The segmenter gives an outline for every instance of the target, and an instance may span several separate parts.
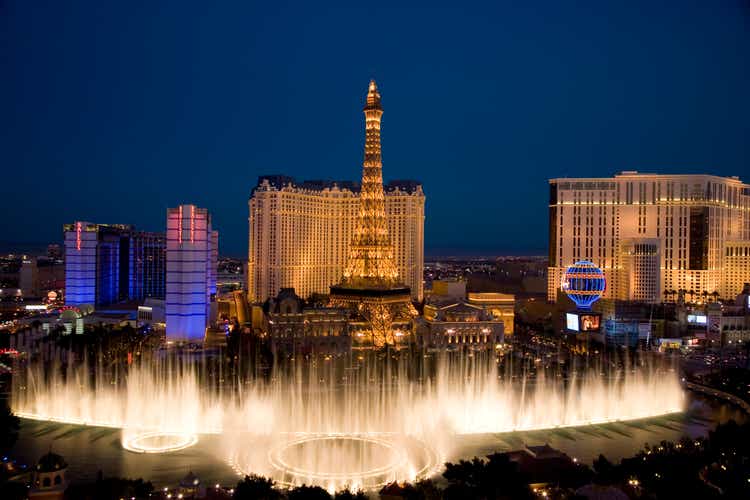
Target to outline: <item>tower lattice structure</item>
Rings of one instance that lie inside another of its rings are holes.
[[[376,83],[373,79],[369,85],[364,111],[366,129],[360,200],[360,205],[346,269],[341,284],[331,287],[331,301],[333,305],[346,306],[356,312],[373,345],[379,347],[388,344],[394,344],[410,333],[412,319],[416,312],[411,302],[409,288],[400,283],[394,259],[393,246],[389,237],[383,186],[381,141],[380,134],[383,109]]]
[[[366,131],[359,210],[347,265],[344,275],[345,282],[364,286],[389,287],[397,283],[398,274],[394,261],[392,244],[388,233],[383,186],[381,141],[380,137],[381,121],[383,111],[380,95],[373,79],[369,85],[366,103],[364,108]]]

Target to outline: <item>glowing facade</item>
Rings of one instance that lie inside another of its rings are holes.
[[[130,225],[95,224],[80,221],[64,225],[66,305],[79,305],[88,304],[101,307],[127,300],[142,300],[146,298],[165,299],[165,238],[163,233],[137,231]]]
[[[168,209],[167,216],[166,328],[167,339],[175,340],[203,341],[206,329],[215,314],[216,276],[218,241],[218,233],[212,230],[210,215],[207,210],[191,205],[182,205],[176,208]]]
[[[261,302],[274,296],[283,288],[294,288],[300,296],[306,298],[314,293],[327,294],[331,284],[337,283],[345,272],[349,247],[359,209],[360,185],[350,182],[307,181],[298,182],[287,176],[266,176],[260,178],[249,201],[249,223],[248,289],[250,301]],[[425,197],[420,184],[413,181],[392,181],[385,185],[385,203],[389,235],[393,244],[394,258],[399,275],[410,288],[413,300],[421,300],[424,256],[424,211]]]
[[[389,235],[386,215],[382,171],[382,160],[380,132],[383,111],[378,90],[374,81],[371,81],[364,110],[366,122],[366,134],[359,209],[354,229],[354,235],[350,243],[348,261],[344,276],[344,282],[351,285],[368,286],[392,286],[398,284],[398,273],[394,260],[393,247]]]
[[[380,120],[382,110],[376,88],[368,96],[368,107],[364,108],[367,123],[362,185],[350,182],[307,181],[299,183],[286,176],[262,176],[249,201],[248,295],[251,302],[261,302],[277,295],[282,288],[294,288],[301,297],[306,298],[315,293],[327,294],[331,285],[339,282],[342,277],[357,274],[388,277],[392,282],[396,277],[410,288],[412,299],[419,301],[423,295],[424,239],[424,212],[425,196],[421,185],[414,181],[393,181],[383,186],[380,150]],[[363,223],[386,244],[373,248],[370,234],[362,231]]]
[[[750,282],[750,241],[734,241],[725,243],[722,288],[720,291],[722,297],[727,298],[734,296],[743,291],[746,284]]]
[[[720,177],[708,175],[665,175],[624,172],[612,178],[550,179],[550,266],[548,270],[548,299],[554,301],[566,267],[579,260],[592,260],[604,271],[607,281],[604,298],[656,301],[676,298],[681,289],[694,298],[718,292],[723,294],[727,246],[733,242],[750,240],[750,186],[733,177]],[[655,266],[658,270],[658,276],[651,275]]]
[[[620,248],[621,266],[622,270],[618,284],[620,288],[618,293],[620,297],[627,297],[632,300],[650,303],[659,303],[662,298],[660,294],[659,243],[656,239],[639,238],[632,240],[626,239],[622,241]]]
[[[331,303],[336,306],[348,307],[357,312],[361,321],[354,327],[358,335],[377,347],[398,342],[412,332],[411,319],[417,314],[411,302],[410,288],[401,282],[394,260],[394,251],[388,230],[382,175],[382,163],[380,133],[381,120],[383,112],[379,93],[375,81],[370,81],[364,112],[366,121],[366,135],[362,176],[362,185],[357,216],[354,226],[354,234],[350,243],[348,259],[341,283],[331,287]]]
[[[65,304],[70,305],[95,304],[97,296],[97,266],[98,226],[93,224],[79,221],[64,226],[65,264]]]
[[[483,298],[475,302],[460,299],[454,300],[449,296],[441,297],[434,294],[424,308],[424,316],[418,320],[416,332],[417,344],[426,349],[439,349],[452,350],[466,348],[473,350],[493,350],[497,348],[504,342],[505,324],[502,317],[496,315],[498,308],[496,300],[492,300],[493,306],[489,307],[483,300],[485,295],[502,295],[500,294],[472,294],[475,301],[479,296]]]

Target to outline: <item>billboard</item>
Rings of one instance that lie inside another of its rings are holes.
[[[690,314],[686,317],[689,324],[705,325],[707,325],[707,316],[703,315]]]
[[[574,332],[600,332],[601,314],[591,312],[576,311],[566,313],[566,330]]]
[[[579,332],[579,319],[577,313],[566,313],[566,326],[567,330]]]
[[[593,331],[599,331],[600,327],[600,316],[595,314],[580,314],[579,319],[580,331],[584,332]]]

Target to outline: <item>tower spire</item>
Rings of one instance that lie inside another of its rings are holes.
[[[365,105],[363,111],[365,115],[365,140],[359,213],[357,217],[354,236],[351,242],[349,258],[344,278],[351,283],[372,286],[389,286],[395,283],[398,275],[393,259],[393,250],[388,232],[383,186],[380,130],[383,111],[381,100],[375,81],[371,80],[369,86]]]
[[[382,105],[381,107],[380,97],[375,80],[371,78],[369,85],[368,92],[366,100],[365,110],[370,109],[380,109],[382,112]]]

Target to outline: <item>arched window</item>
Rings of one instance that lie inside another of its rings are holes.
[[[54,483],[55,485],[59,485],[61,482],[61,477],[60,475],[56,475],[54,479]]]
[[[49,487],[51,483],[49,477],[45,477],[43,480],[42,485],[45,487]]]

